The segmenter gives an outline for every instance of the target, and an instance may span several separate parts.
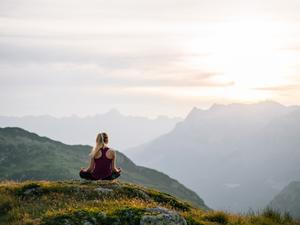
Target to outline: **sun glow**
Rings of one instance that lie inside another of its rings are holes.
[[[221,87],[211,91],[215,94],[235,100],[255,101],[273,97],[272,93],[255,90],[255,88],[260,87],[275,86],[285,84],[289,82],[288,77],[294,72],[291,68],[291,64],[296,63],[298,59],[292,52],[282,50],[288,43],[281,41],[286,40],[281,37],[282,33],[287,32],[289,28],[283,24],[258,20],[242,20],[237,22],[225,22],[216,24],[212,24],[211,32],[213,32],[212,38],[199,37],[192,40],[185,44],[185,49],[192,56],[185,59],[185,63],[189,66],[203,68],[209,71],[213,71],[220,75],[216,77],[217,81],[222,82],[231,82],[235,84],[229,87]],[[196,57],[202,53],[206,53],[206,57]]]

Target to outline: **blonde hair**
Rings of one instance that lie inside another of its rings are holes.
[[[104,142],[106,145],[108,142],[108,134],[104,132],[102,133]]]
[[[95,156],[99,151],[99,150],[105,146],[105,138],[103,134],[104,133],[99,133],[96,138],[96,143],[94,147],[92,149],[89,155],[93,158],[95,157]]]

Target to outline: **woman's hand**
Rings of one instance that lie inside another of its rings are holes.
[[[81,168],[80,171],[87,172],[87,169],[85,168]]]
[[[120,173],[122,171],[120,167],[118,168],[114,168],[113,171],[114,172]]]

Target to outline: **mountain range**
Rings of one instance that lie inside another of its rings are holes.
[[[174,128],[175,124],[182,119],[178,117],[170,118],[166,116],[159,116],[155,119],[150,119],[145,117],[135,116],[127,116],[122,114],[116,109],[112,109],[106,113],[83,117],[73,116],[58,118],[49,115],[16,117],[10,116],[0,116],[0,127],[19,127],[24,129],[62,142],[68,144],[86,144],[93,145],[98,132],[107,132],[110,138],[110,142],[115,148],[123,151],[130,147],[136,146],[151,140],[169,131]]]
[[[276,102],[268,101],[253,104],[236,104],[224,105],[216,104],[206,110],[194,108],[183,121],[178,123],[172,131],[159,137],[154,140],[129,150],[127,155],[139,164],[154,168],[165,172],[194,190],[205,199],[212,208],[237,212],[244,212],[250,209],[263,209],[273,197],[285,186],[291,181],[300,179],[300,125],[300,106],[284,106]]]
[[[126,155],[137,164],[157,169],[175,178],[188,187],[196,191],[211,208],[236,212],[244,212],[250,209],[262,209],[287,185],[292,181],[300,179],[300,147],[300,106],[284,106],[275,102],[267,101],[254,104],[231,104],[227,105],[215,104],[206,111],[195,107],[183,121],[179,121],[171,131],[157,132],[160,136],[152,140],[148,137],[148,142],[126,150]],[[50,158],[54,158],[53,164],[62,161],[67,164],[62,171],[55,172],[63,179],[78,176],[75,167],[79,168],[85,159],[76,165],[68,159],[65,155],[54,156],[48,152]],[[124,128],[123,132],[113,134],[111,139],[124,135],[129,137],[127,141],[140,137],[137,130],[130,128]],[[85,149],[85,154],[78,153],[82,159],[87,156],[90,146],[74,145],[75,146],[66,145],[62,147],[55,146],[56,149],[74,149],[81,148]],[[6,165],[14,170],[13,179],[20,179],[23,170],[18,171],[13,159]],[[137,167],[122,153],[119,159],[122,163],[122,157],[128,159],[136,172],[136,168],[140,171],[145,167]],[[125,180],[138,183],[135,179],[141,175],[128,176],[124,174]],[[154,181],[144,180],[152,173],[148,173],[139,183],[152,185]],[[83,120],[77,118],[82,127],[86,127],[87,117]],[[167,191],[169,184],[163,184],[160,190]],[[154,185],[158,185],[165,179],[161,176]],[[36,165],[43,165],[40,161],[40,157],[36,151],[38,161]],[[57,125],[55,129],[65,129],[56,121]],[[113,110],[107,114],[114,115],[120,114]],[[117,120],[106,120],[113,124],[118,124]],[[55,171],[60,165],[54,165],[51,171]],[[53,166],[49,162],[42,169]],[[46,132],[48,130],[46,123],[42,123]],[[95,131],[87,136],[95,136]],[[143,143],[140,138],[136,143]],[[67,135],[73,136],[74,131]],[[1,156],[0,163],[4,162]],[[38,118],[34,117],[33,122]],[[35,170],[28,173],[35,173]],[[68,173],[68,168],[72,168]]]

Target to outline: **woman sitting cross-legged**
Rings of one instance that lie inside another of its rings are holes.
[[[107,146],[108,142],[108,135],[105,133],[99,133],[97,136],[96,140],[96,144],[94,148],[92,150],[90,154],[91,159],[90,160],[90,164],[88,168],[86,169],[82,168],[79,174],[81,178],[89,180],[113,180],[119,177],[121,172],[121,169],[116,167],[116,152]]]

